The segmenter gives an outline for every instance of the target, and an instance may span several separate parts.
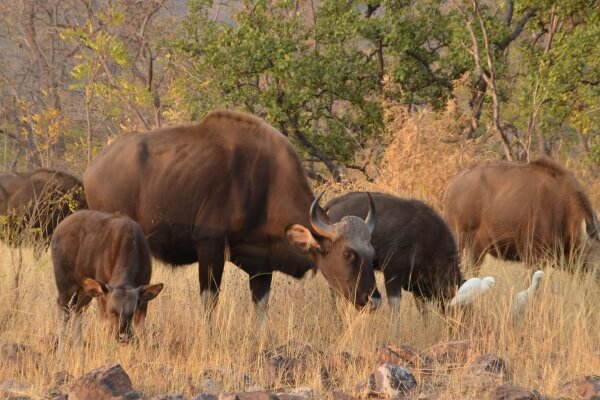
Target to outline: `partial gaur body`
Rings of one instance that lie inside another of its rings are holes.
[[[101,152],[89,167],[84,176],[84,186],[90,208],[111,212],[122,212],[138,222],[147,236],[150,248],[154,256],[172,265],[185,265],[198,261],[201,296],[209,309],[216,300],[224,268],[224,255],[227,245],[231,261],[248,273],[254,302],[261,311],[267,306],[272,271],[280,271],[298,278],[317,266],[330,284],[340,291],[358,307],[376,307],[380,300],[372,267],[373,255],[370,238],[375,216],[368,223],[356,217],[350,217],[336,225],[329,225],[326,214],[320,209],[309,186],[301,160],[291,144],[280,132],[254,116],[230,111],[215,111],[197,124],[122,135]]]
[[[64,171],[40,168],[30,172],[0,174],[0,215],[7,217],[8,229],[10,233],[9,243],[19,245],[28,233],[39,232],[41,239],[48,243],[56,226],[68,215],[75,210],[86,208],[86,204],[81,179],[74,174]]]
[[[72,214],[59,224],[54,233],[51,243],[52,258],[56,283],[58,291],[58,304],[66,321],[70,318],[71,314],[81,312],[95,296],[98,300],[100,315],[109,325],[119,342],[126,342],[131,338],[133,325],[140,328],[144,321],[149,301],[155,298],[163,288],[162,284],[150,285],[152,269],[150,254],[143,232],[137,223],[126,216],[86,210]]]
[[[445,193],[444,210],[450,227],[454,230],[461,250],[465,250],[466,256],[472,259],[470,263],[478,269],[486,253],[505,260],[527,262],[532,265],[549,256],[568,259],[582,253],[587,268],[594,268],[598,277],[598,265],[600,261],[600,245],[597,220],[588,197],[573,175],[559,164],[545,156],[527,164],[502,162],[478,166],[465,170],[452,180]]]
[[[399,308],[402,289],[412,292],[422,310],[423,300],[435,300],[443,307],[446,301],[452,298],[463,279],[461,271],[457,246],[448,227],[441,217],[430,207],[420,201],[400,198],[389,194],[379,193],[372,193],[378,218],[378,222],[371,239],[376,254],[374,268],[383,272],[389,304],[392,309]],[[366,216],[368,208],[364,193],[353,192],[333,199],[324,207],[332,221],[338,221],[343,215],[355,215],[362,218]]]

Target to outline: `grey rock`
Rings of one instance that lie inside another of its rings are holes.
[[[340,391],[333,391],[331,395],[331,399],[334,400],[357,400],[357,398]]]
[[[500,377],[503,379],[508,379],[509,371],[506,363],[503,359],[496,355],[492,353],[489,353],[478,356],[471,366],[471,370],[477,375],[486,374],[495,375]]]
[[[466,340],[459,341],[440,342],[433,346],[428,350],[434,360],[442,364],[452,364],[456,366],[464,365],[467,361],[470,348],[470,341]]]
[[[376,389],[377,392],[386,394],[391,397],[405,396],[418,386],[415,378],[412,374],[410,370],[402,366],[386,363],[378,367],[374,374]]]
[[[289,386],[293,385],[296,379],[297,371],[300,366],[298,359],[281,355],[278,355],[270,358],[265,365],[265,376],[270,386],[273,386],[278,383],[280,385]]]
[[[194,397],[193,396],[193,400],[216,400],[220,399],[215,395],[211,394],[206,394],[202,393],[204,394],[200,394]]]
[[[577,396],[578,399],[587,400],[600,400],[600,376],[592,375],[584,376],[571,381],[561,386],[559,390],[561,394],[573,396]]]
[[[19,382],[15,380],[5,380],[0,383],[0,397],[3,398],[22,396],[26,397],[24,393],[29,390],[30,386],[26,384]]]
[[[42,361],[42,355],[38,352],[33,350],[30,346],[14,342],[6,342],[0,349],[0,361],[8,366],[21,370],[27,370],[38,367]]]
[[[277,396],[271,393],[265,392],[241,392],[237,393],[224,393],[219,396],[218,400],[280,400]]]
[[[540,393],[535,390],[531,390],[527,389],[521,387],[508,384],[504,384],[496,388],[491,394],[491,399],[494,400],[544,400],[544,397]]]

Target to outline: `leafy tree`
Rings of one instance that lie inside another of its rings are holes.
[[[238,108],[262,116],[301,146],[306,156],[323,162],[336,180],[342,176],[338,164],[353,165],[357,153],[372,138],[378,135],[383,126],[375,61],[368,57],[363,44],[369,42],[363,35],[369,22],[364,16],[357,2],[324,1],[314,13],[312,21],[306,19],[306,15],[297,11],[294,1],[243,1],[242,7],[235,15],[235,22],[231,24],[210,19],[207,1],[191,1],[190,15],[185,24],[185,36],[174,45],[181,57],[191,60],[194,70],[193,76],[183,76],[188,88],[187,103],[193,116],[197,117],[216,107]]]

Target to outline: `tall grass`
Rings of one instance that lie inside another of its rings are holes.
[[[333,387],[350,391],[376,367],[376,348],[388,344],[405,344],[422,351],[441,341],[465,339],[471,341],[470,360],[483,353],[494,352],[507,361],[512,383],[540,389],[543,393],[555,393],[560,384],[578,375],[600,373],[600,357],[594,353],[600,350],[600,289],[588,275],[575,275],[555,269],[548,269],[537,298],[520,324],[511,319],[510,308],[515,294],[528,286],[530,273],[520,265],[487,260],[481,273],[497,276],[497,283],[483,304],[477,306],[469,318],[444,318],[432,307],[426,322],[418,312],[409,293],[404,296],[401,308],[399,333],[394,330],[394,314],[385,306],[373,314],[358,313],[346,304],[339,304],[336,312],[325,282],[319,274],[298,281],[280,274],[275,275],[268,320],[264,329],[257,329],[245,273],[228,263],[219,302],[209,325],[200,310],[196,267],[173,268],[155,264],[153,282],[165,282],[165,289],[150,306],[145,339],[136,344],[123,347],[106,336],[93,305],[83,314],[83,345],[69,345],[61,355],[54,350],[59,323],[54,282],[48,254],[36,262],[31,251],[25,250],[18,305],[15,310],[10,251],[15,251],[2,246],[0,268],[0,344],[18,342],[41,354],[40,358],[23,365],[5,363],[0,370],[0,381],[11,379],[32,385],[27,393],[42,396],[52,384],[52,377],[63,369],[75,376],[107,363],[120,362],[130,375],[135,386],[149,394],[183,391],[189,383],[200,387],[204,377],[211,376],[222,386],[215,390],[243,390],[249,387],[311,386],[323,398],[331,388],[322,379],[323,368],[328,368]],[[447,398],[476,398],[487,382],[473,376],[469,368],[461,366],[449,370],[447,365],[433,364],[433,374],[415,371],[422,390],[433,390]],[[298,370],[293,382],[282,382],[267,373],[264,367],[268,355],[281,354],[302,358],[306,364]],[[339,361],[342,350],[357,358],[356,362]],[[379,287],[384,288],[379,275]]]

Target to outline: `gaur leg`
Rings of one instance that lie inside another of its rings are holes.
[[[257,325],[262,326],[266,317],[268,306],[271,282],[272,282],[272,272],[264,272],[250,276],[249,283],[252,295],[252,298],[257,318]]]
[[[199,242],[198,247],[199,277],[200,292],[202,305],[210,316],[212,310],[216,304],[218,297],[218,293],[224,269],[225,257],[224,253],[225,249],[224,241],[212,239]]]
[[[476,238],[470,238],[469,240],[463,243],[462,247],[460,247],[463,251],[463,267],[467,270],[471,270],[474,276],[478,275],[481,269],[481,266],[485,257],[485,251]]]
[[[391,311],[392,324],[392,328],[395,336],[399,338],[400,332],[400,310],[402,290],[402,284],[398,276],[392,274],[386,273],[384,270],[384,275],[387,299],[388,299],[388,304]]]
[[[58,303],[61,316],[61,320],[59,334],[59,344],[58,349],[59,355],[63,350],[65,337],[68,325],[73,315],[75,315],[74,321],[74,343],[82,343],[82,323],[80,314],[91,301],[93,298],[85,294],[82,289],[81,289],[76,286],[73,286],[67,290],[59,290]]]

